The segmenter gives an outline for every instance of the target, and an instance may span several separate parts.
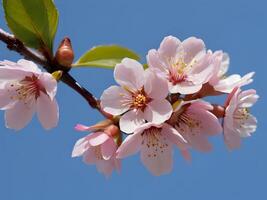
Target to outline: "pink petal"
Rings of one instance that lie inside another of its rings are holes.
[[[88,147],[88,140],[87,142],[86,137],[79,139],[75,144],[75,145],[72,152],[72,157],[78,157],[84,154],[84,152],[88,149],[89,145]]]
[[[102,173],[107,177],[111,176],[112,172],[115,167],[114,159],[110,159],[112,160],[99,160],[97,163],[96,161],[96,165],[98,172]]]
[[[190,117],[191,115],[193,119],[197,120],[200,124],[200,132],[204,133],[202,134],[213,135],[218,134],[222,132],[222,127],[217,117],[208,111],[200,108],[196,108],[190,109],[189,107],[188,111],[188,115],[190,112]]]
[[[9,109],[13,107],[17,101],[13,98],[10,97],[17,94],[16,93],[15,89],[13,90],[8,86],[9,84],[7,83],[2,86],[4,87],[0,89],[0,108],[1,110],[5,110]]]
[[[136,153],[140,150],[142,141],[141,133],[143,132],[139,132],[128,136],[126,138],[120,146],[117,151],[117,155],[116,157],[120,159],[127,157]]]
[[[43,87],[44,87],[46,92],[52,100],[55,96],[57,91],[57,82],[54,77],[50,74],[45,72],[46,73],[42,73],[38,78],[39,80],[39,84]]]
[[[166,80],[161,77],[151,70],[147,69],[146,72],[146,79],[144,87],[146,94],[153,99],[161,100],[166,98],[168,94],[168,84]]]
[[[81,124],[77,124],[75,127],[76,130],[79,131],[90,131],[91,129],[92,128]]]
[[[25,105],[24,102],[20,102],[22,101],[15,103],[15,106],[10,109],[6,110],[5,115],[6,127],[9,128],[17,130],[24,128],[31,120],[35,111],[36,107],[35,103],[33,103]]]
[[[137,128],[141,125],[145,123],[144,117],[142,112],[140,111],[130,110],[130,111],[126,113],[120,118],[120,123],[119,121],[121,131],[125,132],[126,133],[133,133],[136,129]]]
[[[110,87],[104,91],[100,99],[101,101],[101,106],[105,112],[109,113],[113,115],[119,115],[125,112],[130,109],[130,104],[124,103],[126,99],[131,99],[131,97],[129,93],[120,87],[116,86],[112,86]]]
[[[94,147],[90,147],[84,152],[83,156],[83,160],[85,163],[91,165],[89,164],[94,164],[98,161],[98,157],[97,159],[95,152],[96,151]]]
[[[182,150],[184,151],[180,151],[184,159],[190,162],[192,160],[190,152],[187,150]]]
[[[202,84],[196,85],[195,85],[191,82],[182,82],[182,83],[174,85],[171,83],[169,83],[169,89],[170,93],[174,93],[187,94],[193,94],[197,92],[202,88]]]
[[[184,57],[184,61],[187,63],[191,62],[191,60],[195,57],[200,55],[198,54],[204,54],[205,52],[205,46],[204,42],[200,39],[198,39],[194,37],[190,37],[183,41],[181,45],[182,46],[185,53]]]
[[[165,123],[162,128],[162,134],[166,136],[169,140],[170,141],[174,144],[178,146],[179,149],[184,150],[188,148],[189,146],[188,142],[185,139],[178,131],[171,126]]]
[[[95,147],[96,146],[100,145],[107,141],[107,140],[111,138],[105,133],[103,132],[96,132],[91,134],[90,134],[88,138],[87,138],[89,142],[90,145]]]
[[[234,131],[226,126],[228,125],[226,123],[224,126],[224,137],[225,143],[227,146],[229,150],[233,150],[239,148],[241,144],[241,139],[239,135]]]
[[[201,134],[195,134],[193,137],[192,134],[190,138],[190,142],[192,146],[192,147],[200,151],[204,152],[208,152],[212,150],[212,146],[209,142],[207,137],[205,135]]]
[[[18,69],[10,69],[10,67],[2,66],[0,64],[0,79],[3,80],[21,80],[26,77],[25,76],[29,75],[29,76],[33,73],[26,72],[22,70]]]
[[[105,160],[108,160],[115,154],[117,147],[116,143],[115,143],[113,138],[109,138],[108,140],[101,145],[101,149],[102,155]]]
[[[236,74],[229,76],[226,78],[219,81],[214,87],[215,90],[225,93],[231,93],[233,89],[237,86],[237,84],[241,79],[240,75]]]
[[[159,56],[159,53],[154,49],[150,50],[149,51],[146,58],[147,58],[147,62],[149,67],[151,68],[158,69],[162,71],[165,71],[167,67],[165,65],[161,60]]]
[[[173,153],[172,148],[172,144],[169,140],[165,139],[164,140],[165,136],[157,134],[157,138],[156,145],[151,145],[149,142],[149,138],[145,138],[143,145],[142,143],[141,152],[141,159],[143,163],[146,167],[152,174],[157,176],[168,173],[172,170],[173,161],[172,159]],[[145,136],[146,135],[142,136],[145,137]]]
[[[41,71],[35,63],[31,61],[23,59],[19,59],[21,60],[18,60],[17,64],[18,64],[20,69],[22,69],[26,71],[33,72],[38,74],[42,72]]]
[[[161,56],[171,58],[171,57],[175,57],[177,52],[178,47],[181,43],[181,41],[177,38],[172,36],[168,36],[164,38],[160,45],[160,48],[158,50],[159,54],[161,54]]]
[[[135,60],[127,58],[124,58],[120,64],[117,64],[114,70],[114,77],[118,84],[129,89],[140,89],[144,84],[144,71],[143,67],[140,63]]]
[[[37,114],[38,118],[42,125],[45,129],[50,129],[56,127],[58,123],[59,117],[59,110],[57,102],[55,98],[52,101],[50,97],[42,92],[40,92],[40,95],[38,99],[37,100]]]
[[[148,104],[144,112],[144,116],[147,121],[152,122],[158,124],[162,123],[169,119],[173,111],[171,104],[165,99],[161,99],[163,100],[154,100]]]

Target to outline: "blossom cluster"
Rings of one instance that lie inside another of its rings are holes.
[[[111,86],[104,91],[100,99],[100,104],[102,111],[111,117],[92,126],[87,126],[79,124],[74,127],[79,131],[92,132],[77,141],[72,152],[73,157],[82,156],[85,163],[96,165],[99,172],[109,176],[115,169],[119,171],[121,167],[121,159],[140,152],[141,161],[150,172],[156,176],[168,173],[172,170],[173,162],[173,151],[174,147],[178,148],[183,158],[187,160],[191,160],[190,150],[194,149],[203,152],[208,152],[212,150],[212,145],[209,141],[210,136],[222,134],[229,151],[239,147],[241,143],[241,138],[250,136],[256,130],[257,120],[249,111],[259,97],[253,89],[243,91],[242,87],[251,83],[253,79],[254,72],[241,76],[237,74],[227,75],[230,61],[228,54],[222,51],[215,51],[207,50],[203,41],[194,37],[181,41],[175,37],[169,36],[164,38],[158,49],[149,50],[147,57],[147,68],[135,60],[126,57],[114,68],[114,78],[118,85]],[[54,127],[58,124],[59,110],[55,97],[57,89],[57,82],[51,74],[42,71],[32,62],[25,60],[21,60],[16,63],[5,61],[0,62],[0,109],[5,111],[6,127],[18,130],[26,126],[35,112],[44,128],[49,129]],[[219,105],[208,102],[204,97],[226,95],[227,97],[224,105]]]

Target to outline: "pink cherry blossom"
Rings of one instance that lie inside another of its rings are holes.
[[[208,140],[208,136],[210,136],[221,133],[222,129],[221,125],[218,120],[217,117],[210,112],[213,108],[213,106],[207,102],[200,100],[194,100],[196,101],[182,102],[175,109],[173,114],[169,121],[170,124],[174,126],[177,131],[183,136],[190,146],[200,151],[207,152],[211,150],[212,146]]]
[[[252,89],[243,91],[239,88],[235,88],[231,94],[230,93],[226,102],[226,108],[224,120],[224,137],[227,147],[231,150],[239,147],[241,143],[241,137],[249,137],[252,133],[256,131],[257,124],[257,120],[254,116],[249,113],[249,108],[253,106],[259,97],[256,93],[256,91]]]
[[[160,125],[152,123],[146,123],[137,128],[134,133],[126,138],[121,145],[117,151],[117,158],[121,159],[136,153],[140,151],[141,155],[141,159],[146,168],[153,174],[157,176],[168,173],[172,170],[173,160],[172,161],[173,153],[173,145],[176,145],[181,151],[183,155],[188,155],[187,150],[188,146],[186,141],[174,128],[169,125],[165,123]]]
[[[241,87],[249,84],[253,81],[252,77],[253,77],[255,73],[251,72],[247,74],[242,77],[240,75],[236,74],[230,75],[231,76],[226,76],[226,74],[228,70],[230,62],[230,59],[227,53],[223,53],[222,51],[217,51],[213,53],[214,61],[214,72],[209,82],[209,84],[213,86],[215,90],[221,92],[225,93],[229,93],[236,87]]]
[[[172,113],[172,105],[165,99],[168,94],[168,87],[167,82],[149,69],[145,71],[140,63],[134,60],[128,58],[124,58],[121,63],[116,65],[114,72],[115,81],[122,87],[116,86],[112,86],[104,91],[101,97],[101,106],[105,112],[115,115],[122,115],[120,119],[120,128],[123,132],[130,133],[134,132],[134,130],[146,121],[156,123],[162,123],[170,117]]]
[[[17,130],[21,129],[29,123],[33,116],[35,112],[36,112],[40,122],[45,129],[49,129],[54,127],[57,125],[59,116],[58,105],[55,97],[57,89],[57,82],[51,74],[41,71],[33,62],[21,59],[16,63],[9,61],[4,61],[0,62],[0,78],[2,82],[0,89],[0,109],[5,111],[6,127]]]
[[[93,131],[91,130],[97,131],[90,134],[85,137],[78,140],[73,148],[72,157],[76,157],[83,156],[83,161],[90,165],[95,164],[99,172],[104,174],[107,177],[111,175],[114,169],[120,170],[120,160],[116,158],[117,145],[114,140],[113,135],[114,135],[113,131],[113,127],[104,131],[100,131],[94,130],[94,127],[89,127],[82,125],[76,125],[76,129],[80,131]]]
[[[213,63],[212,56],[211,52],[206,52],[205,45],[203,41],[194,37],[190,37],[182,42],[177,38],[172,36],[168,36],[163,39],[158,50],[153,49],[148,52],[147,59],[148,64],[150,68],[159,70],[164,77],[168,80],[169,89],[170,93],[192,94],[198,92],[202,87],[202,85],[208,81],[212,75],[213,67]]]

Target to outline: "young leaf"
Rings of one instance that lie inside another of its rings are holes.
[[[16,37],[28,46],[33,48],[40,49],[45,49],[52,53],[54,37],[57,29],[58,21],[58,12],[54,4],[53,0],[3,0],[3,5],[5,13],[6,20],[9,27]]]
[[[131,58],[136,60],[140,60],[139,56],[134,52],[124,47],[119,46],[115,45],[109,45],[107,46],[97,46],[86,52],[73,66],[90,66],[108,68],[114,68],[116,64],[121,62],[122,59],[126,57]]]

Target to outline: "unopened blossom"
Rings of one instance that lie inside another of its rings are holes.
[[[137,128],[133,134],[128,136],[123,142],[117,151],[117,158],[121,159],[136,153],[140,151],[142,161],[146,168],[153,174],[158,176],[164,174],[168,173],[172,170],[173,160],[173,145],[176,145],[182,151],[182,155],[187,155],[187,150],[188,146],[186,141],[181,134],[180,134],[172,127],[166,123],[159,125],[152,123],[146,123]]]
[[[120,128],[123,132],[130,133],[134,132],[136,128],[145,123],[146,121],[156,123],[162,123],[168,119],[172,113],[172,105],[165,99],[168,94],[168,86],[166,81],[155,73],[148,69],[144,70],[142,64],[132,59],[124,58],[121,63],[116,65],[114,72],[115,81],[121,86],[112,86],[104,91],[101,97],[101,106],[104,111],[113,115],[122,115],[120,119]]]
[[[213,75],[209,81],[209,84],[213,86],[215,90],[220,92],[227,93],[231,93],[235,87],[241,87],[249,84],[253,81],[252,77],[253,77],[255,73],[251,72],[247,74],[242,77],[238,74],[235,74],[228,76],[226,74],[228,70],[230,62],[230,58],[229,58],[228,54],[221,51],[217,51],[213,53],[214,61],[214,68]]]
[[[30,121],[36,112],[38,117],[42,125],[45,129],[49,129],[54,127],[57,125],[59,116],[58,109],[58,105],[55,97],[57,89],[57,82],[51,74],[41,71],[33,62],[22,59],[16,63],[9,61],[0,61],[0,78],[2,82],[0,89],[0,109],[5,111],[5,115],[6,127],[17,130],[21,129],[27,125]]]
[[[198,92],[202,87],[203,84],[208,82],[212,75],[213,67],[213,58],[212,53],[206,51],[204,42],[200,39],[194,38],[196,37],[191,37],[181,42],[180,40],[172,36],[168,36],[163,39],[158,50],[153,49],[148,52],[147,59],[148,64],[150,68],[155,69],[160,72],[165,78],[168,82],[169,88],[170,93],[191,94]]]
[[[196,101],[184,102],[180,102],[174,112],[172,116],[168,122],[183,136],[190,146],[200,151],[207,152],[212,149],[212,145],[208,142],[208,137],[218,134],[222,132],[222,128],[217,117],[209,111],[213,109],[213,106],[207,102],[200,100],[194,100]]]
[[[119,132],[118,128],[114,125],[110,125],[104,130],[100,130],[94,129],[99,126],[88,127],[83,125],[77,125],[75,130],[82,131],[92,131],[94,132],[78,140],[73,148],[72,157],[77,157],[82,156],[85,163],[91,165],[96,165],[98,171],[108,177],[111,175],[114,169],[120,170],[120,160],[116,158],[116,151],[119,145],[115,141],[117,136]]]
[[[256,131],[257,121],[255,117],[249,112],[249,108],[253,106],[259,97],[256,93],[256,91],[252,89],[243,91],[239,88],[235,88],[231,94],[230,93],[226,102],[226,107],[224,121],[224,137],[226,145],[230,149],[234,149],[239,147],[241,142],[241,138],[251,136],[252,133]]]

